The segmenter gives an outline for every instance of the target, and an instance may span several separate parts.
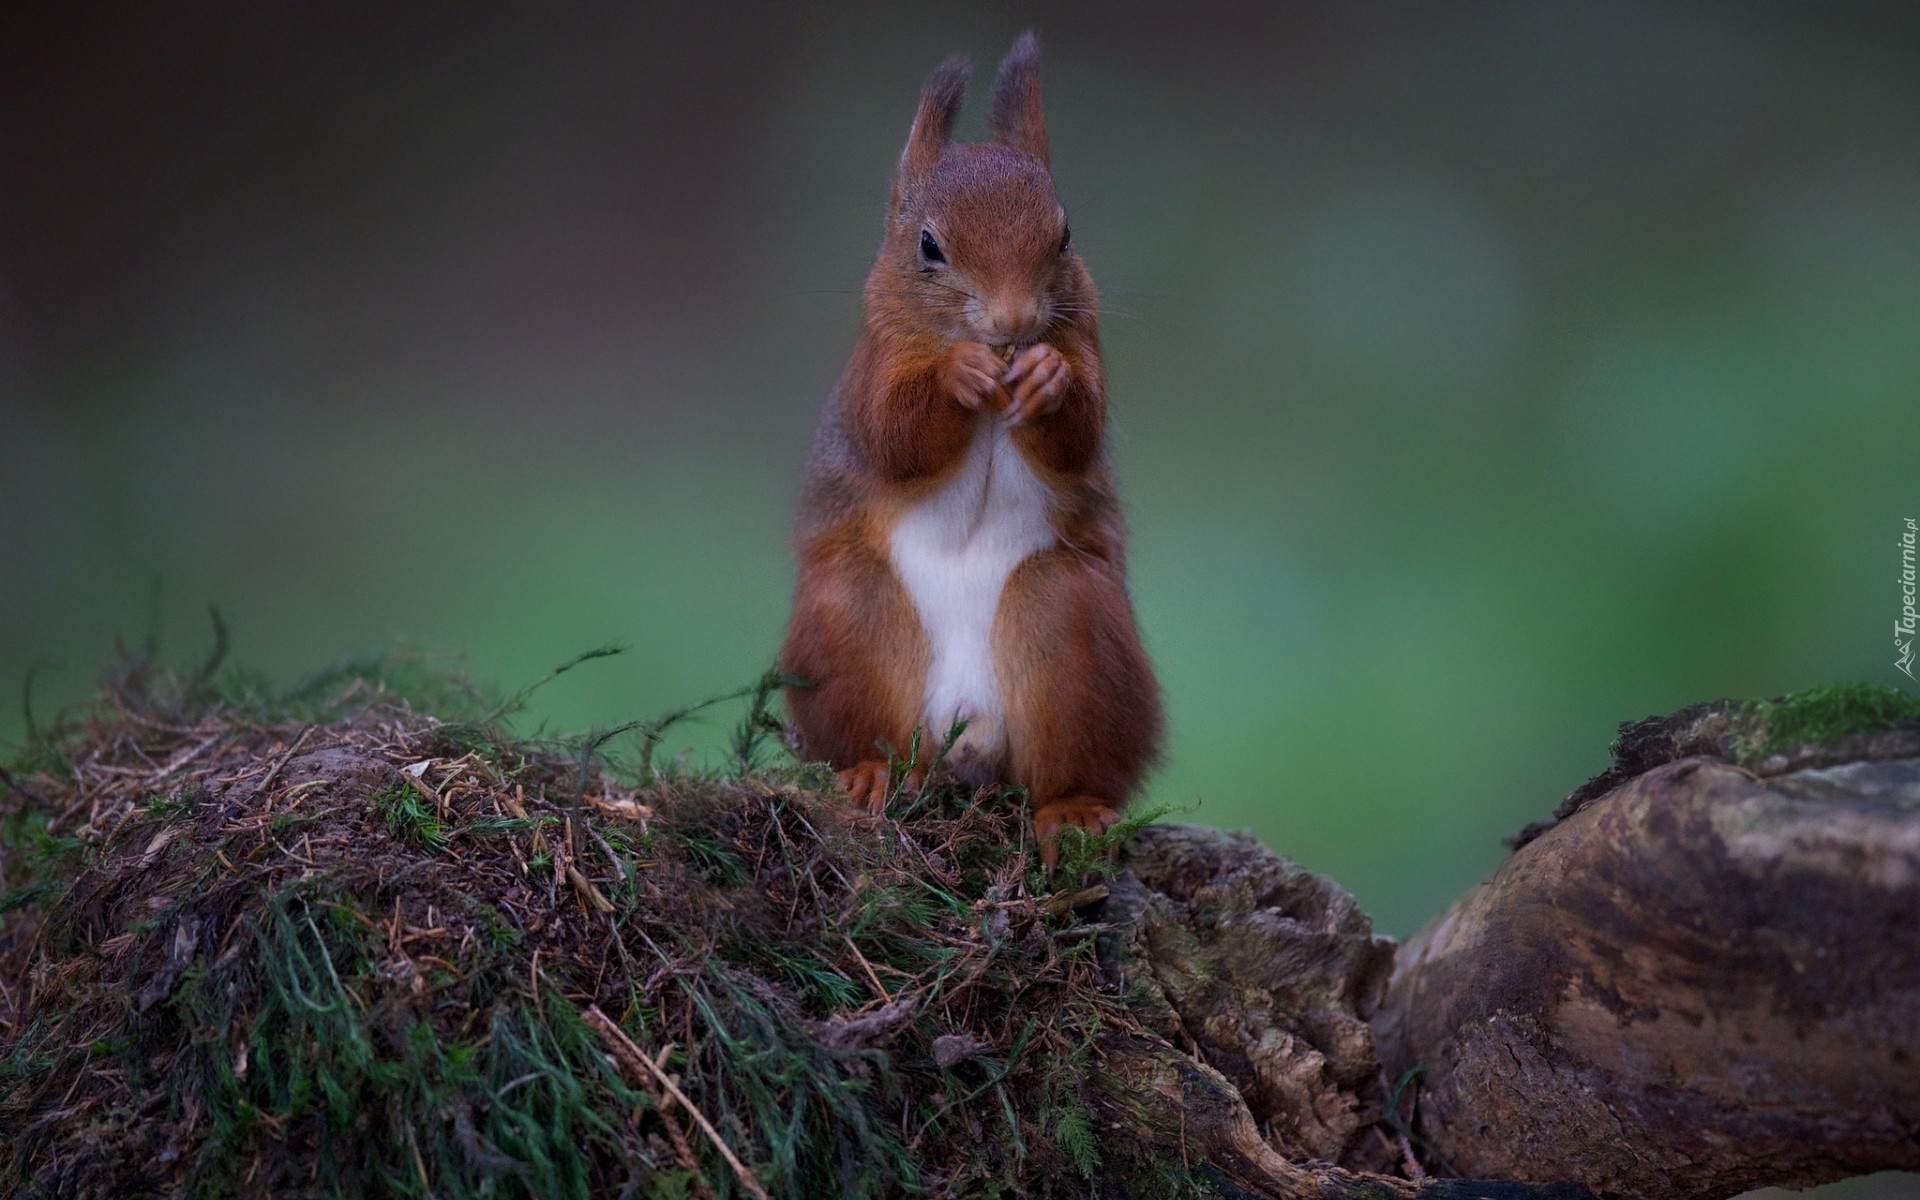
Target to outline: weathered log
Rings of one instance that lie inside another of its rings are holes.
[[[1267,850],[1250,836],[1185,825],[1151,826],[1136,833],[1103,911],[1102,959],[1124,987],[1138,1030],[1106,1037],[1097,1089],[1106,1122],[1168,1161],[1195,1165],[1228,1196],[1281,1200],[1437,1200],[1476,1197],[1546,1200],[1587,1196],[1583,1188],[1453,1180],[1410,1180],[1381,1173],[1403,1161],[1379,1122],[1387,1091],[1367,1020],[1380,1002],[1395,953],[1392,940],[1377,936],[1353,898],[1331,881]]]
[[[1393,960],[1394,942],[1376,935],[1353,898],[1329,880],[1268,851],[1250,836],[1185,825],[1150,826],[1136,834],[1101,917],[1116,932],[1107,939],[1108,961],[1129,989],[1132,1010],[1151,1031],[1230,1077],[1256,1122],[1282,1154],[1297,1161],[1317,1160],[1378,1169],[1400,1158],[1376,1124],[1387,1093],[1368,1021],[1382,999]]]
[[[1419,1069],[1418,1128],[1442,1170],[1515,1179],[1577,1179],[1604,1196],[1699,1200],[1770,1184],[1800,1187],[1874,1170],[1920,1167],[1920,761],[1913,756],[1911,732],[1752,764],[1764,775],[1715,755],[1726,748],[1724,709],[1688,713],[1653,749],[1692,754],[1628,778],[1600,797],[1575,793],[1561,818],[1404,948],[1376,1026],[1389,1072]]]

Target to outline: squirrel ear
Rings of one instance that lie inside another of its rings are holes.
[[[1037,159],[1044,165],[1050,162],[1049,142],[1041,103],[1038,74],[1038,42],[1031,30],[1020,35],[1000,65],[988,125],[995,140]]]
[[[914,122],[900,164],[901,182],[922,176],[937,163],[944,148],[949,143],[960,108],[971,66],[966,56],[955,54],[940,65],[924,83]]]

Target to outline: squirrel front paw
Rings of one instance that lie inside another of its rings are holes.
[[[962,341],[954,344],[948,354],[944,371],[946,388],[960,404],[969,409],[998,408],[1004,403],[1005,395],[1001,381],[1005,366],[992,348],[980,342]]]
[[[1063,396],[1070,377],[1070,369],[1065,357],[1051,345],[1043,342],[1028,347],[1017,354],[1006,368],[999,384],[1009,390],[1007,412],[1010,422],[1016,425],[1054,410]]]

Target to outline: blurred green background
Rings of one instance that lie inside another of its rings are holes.
[[[139,637],[157,575],[169,653],[198,654],[211,601],[235,627],[237,660],[283,677],[380,645],[459,652],[473,676],[512,687],[603,641],[632,646],[543,690],[531,718],[569,729],[644,716],[751,681],[776,653],[792,578],[785,531],[816,411],[851,344],[889,176],[925,72],[956,48],[987,69],[1023,26],[1039,28],[1059,187],[1104,295],[1115,451],[1131,516],[1134,593],[1170,702],[1171,744],[1150,798],[1259,836],[1351,888],[1387,932],[1408,934],[1499,861],[1505,836],[1603,765],[1615,722],[1721,695],[1763,695],[1848,677],[1907,685],[1892,669],[1899,526],[1920,510],[1920,9],[1904,4],[1282,4],[1243,9],[1122,4],[921,6],[379,5],[9,6],[0,43],[0,685],[10,695],[35,662],[39,712],[85,695],[117,632]],[[13,701],[0,702],[0,738],[23,730]],[[719,726],[687,735],[706,754]]]

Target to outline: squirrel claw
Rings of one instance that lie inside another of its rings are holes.
[[[1067,360],[1055,347],[1043,342],[1028,347],[1015,356],[999,383],[1009,391],[1007,410],[1011,423],[1017,424],[1053,410],[1064,393],[1070,376]]]
[[[1120,820],[1120,811],[1102,801],[1084,796],[1051,801],[1037,805],[1033,811],[1034,832],[1041,848],[1042,861],[1049,873],[1057,867],[1059,855],[1059,834],[1068,826],[1078,827],[1096,835],[1110,828]]]
[[[964,407],[975,410],[985,407],[998,407],[1005,397],[1000,379],[1003,368],[999,359],[991,348],[980,342],[960,342],[954,344],[946,364],[946,383],[954,399]]]
[[[836,771],[837,779],[855,806],[874,816],[882,816],[892,790],[892,766],[887,760],[863,760],[852,768]],[[908,772],[902,782],[903,789],[918,786],[922,773],[915,769]]]

